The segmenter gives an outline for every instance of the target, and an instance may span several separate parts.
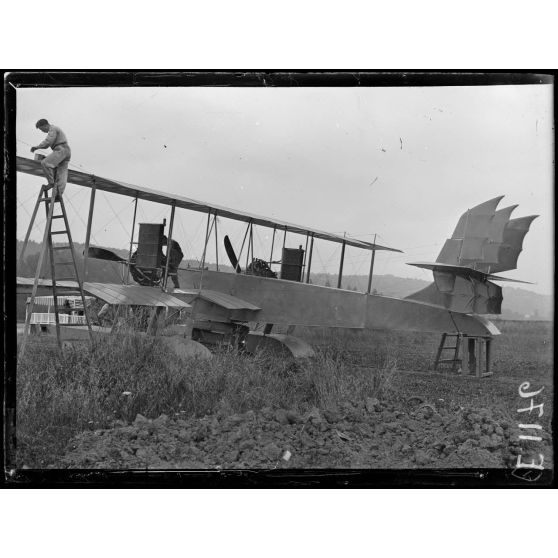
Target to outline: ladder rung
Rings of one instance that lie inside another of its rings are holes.
[[[50,235],[61,234],[67,234],[67,231],[65,230],[61,231],[51,231]]]
[[[71,249],[71,246],[67,245],[68,246],[54,246],[53,249],[54,250]]]
[[[458,347],[442,347],[441,350],[454,350]]]
[[[56,278],[55,282],[57,281],[74,280],[77,282],[77,280],[76,276],[72,276],[70,277],[60,277]]]
[[[52,218],[53,219],[63,218],[65,216],[63,215],[53,215]]]
[[[67,265],[75,263],[72,261],[63,261],[61,262],[54,262],[55,265]]]
[[[438,363],[459,363],[463,360],[461,359],[440,359],[439,358]]]

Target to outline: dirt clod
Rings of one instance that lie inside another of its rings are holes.
[[[365,404],[366,410],[370,413],[378,412],[381,411],[381,406],[380,401],[376,398],[372,398],[368,397]]]

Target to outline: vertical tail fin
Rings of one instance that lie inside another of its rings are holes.
[[[496,209],[503,196],[499,196],[470,209],[461,216],[451,238],[447,239],[434,264],[417,264],[433,271],[435,283],[407,297],[408,298],[443,306],[457,312],[485,314],[501,314],[502,288],[488,279],[505,280],[489,274],[514,269],[516,269],[524,238],[537,215],[513,219],[509,218],[517,205]]]

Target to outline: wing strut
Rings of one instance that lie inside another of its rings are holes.
[[[131,261],[133,246],[133,242],[136,220],[137,209],[138,203],[138,197],[136,194],[134,205],[134,210],[132,227],[131,232],[128,261]],[[126,284],[128,284],[129,280],[130,271],[130,267],[128,265],[126,276]]]
[[[93,215],[95,200],[96,192],[96,188],[95,179],[92,180],[94,184],[91,190],[90,199],[88,218],[87,224],[85,244],[84,251],[83,274],[83,280],[86,281],[87,279],[87,268],[88,260],[87,255],[90,243],[91,231]]]
[[[370,267],[368,283],[367,294],[371,294],[371,288],[372,284],[373,274],[375,259],[375,250],[372,250],[371,260]],[[374,245],[376,241],[376,233],[374,236]]]

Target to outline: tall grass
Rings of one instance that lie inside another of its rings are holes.
[[[105,337],[98,342],[94,350],[67,349],[59,353],[55,347],[40,343],[30,343],[18,369],[17,417],[18,461],[30,465],[43,466],[62,452],[70,437],[84,430],[110,427],[116,420],[133,421],[138,413],[151,418],[161,415],[200,416],[216,412],[239,413],[265,407],[293,409],[302,412],[311,407],[328,407],[343,399],[359,400],[380,390],[377,375],[383,372],[348,366],[344,359],[328,350],[318,352],[316,358],[303,363],[286,362],[263,353],[250,356],[224,350],[217,352],[210,360],[182,359],[170,354],[160,338],[124,334]]]

